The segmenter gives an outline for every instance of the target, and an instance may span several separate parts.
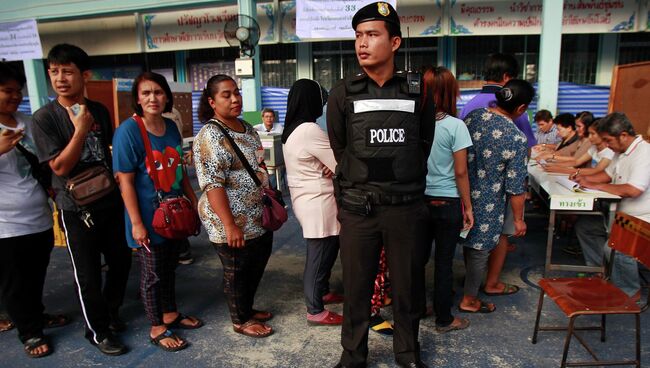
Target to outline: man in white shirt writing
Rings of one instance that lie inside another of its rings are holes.
[[[603,118],[598,127],[598,133],[602,138],[616,154],[613,161],[605,171],[594,175],[586,176],[577,175],[575,179],[582,186],[611,193],[623,197],[617,210],[650,222],[650,154],[650,144],[644,140],[641,135],[636,135],[633,126],[624,113],[612,113]],[[583,251],[587,265],[601,265],[603,260],[603,252],[606,247],[607,235],[603,218],[599,216],[581,216],[575,225],[576,233]],[[640,287],[637,262],[627,255],[616,254],[612,275],[612,281],[625,292],[631,296],[639,294]]]

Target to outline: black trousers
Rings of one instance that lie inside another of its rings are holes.
[[[111,313],[116,314],[122,304],[131,265],[132,251],[126,244],[125,235],[123,206],[116,206],[115,208],[93,211],[92,216],[94,225],[89,229],[80,218],[78,213],[70,211],[61,211],[61,223],[66,236],[67,246],[71,261],[74,275],[75,286],[86,328],[85,335],[93,344],[97,344],[110,335],[109,325]],[[108,269],[104,282],[102,282],[102,254]]]
[[[461,205],[459,198],[427,198],[427,204],[429,212],[428,245],[435,241],[434,260],[434,282],[433,303],[437,326],[445,327],[452,323],[454,318],[451,312],[453,300],[453,263],[456,247],[463,224]],[[431,200],[435,201],[432,205]]]
[[[324,311],[323,296],[330,292],[329,281],[331,274],[331,270],[337,258],[339,251],[339,236],[330,236],[325,238],[310,238],[306,239],[307,247],[304,273],[303,274],[304,295],[308,313],[314,315]]]
[[[364,216],[349,213],[344,210],[339,211],[338,217],[341,224],[340,236],[344,291],[344,316],[341,341],[344,350],[340,362],[347,367],[365,367],[368,352],[367,341],[372,297],[382,244],[385,248],[393,294],[394,333],[393,340],[393,348],[396,360],[403,363],[419,360],[419,349],[418,336],[420,319],[425,310],[425,267],[429,246],[426,241],[427,209],[422,200],[407,204],[384,206],[374,206],[372,215]]]
[[[8,238],[0,239],[0,295],[10,318],[15,324],[18,330],[19,339],[23,342],[33,337],[42,337],[44,307],[42,303],[43,286],[54,240],[53,230],[49,229],[43,232]]]
[[[262,236],[246,241],[243,248],[233,248],[225,244],[213,243],[223,265],[223,287],[227,300],[231,317],[232,323],[237,324],[242,324],[248,321],[253,315],[254,298],[272,251],[273,233],[269,231]]]

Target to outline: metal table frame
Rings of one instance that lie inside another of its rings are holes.
[[[579,210],[563,210],[551,207],[551,200],[553,196],[565,196],[569,195],[579,198],[584,198],[593,199],[594,204],[599,201],[608,203],[607,232],[611,228],[617,207],[622,197],[603,192],[586,194],[575,193],[558,185],[552,178],[559,175],[549,175],[531,161],[528,167],[530,187],[544,199],[548,198],[547,204],[550,210],[546,245],[545,274],[551,271],[599,272],[604,272],[604,266],[600,267],[580,265],[554,264],[552,262],[553,239],[554,235],[556,216],[558,214],[571,214],[600,216],[602,214],[593,208],[585,211]]]

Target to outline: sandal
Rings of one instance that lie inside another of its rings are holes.
[[[46,314],[44,312],[43,316],[44,324],[43,328],[55,328],[64,326],[70,323],[70,320],[66,315],[62,314],[58,314],[54,315]]]
[[[510,284],[504,283],[504,286],[501,292],[489,292],[485,290],[485,288],[484,287],[482,291],[485,295],[490,296],[501,296],[514,294],[518,292],[520,290],[518,286]]]
[[[266,322],[273,318],[273,314],[270,312],[266,311],[262,311],[253,309],[252,312],[253,313],[251,318],[256,320],[260,322]]]
[[[189,344],[184,340],[180,339],[178,335],[167,329],[162,333],[154,338],[149,338],[152,344],[159,347],[163,350],[169,352],[174,352],[182,350],[186,348]],[[166,346],[161,342],[166,339],[172,339],[181,343],[178,347],[172,347]]]
[[[7,319],[0,319],[0,332],[3,332],[11,330],[15,327],[15,325],[11,320]]]
[[[259,331],[255,331],[249,330],[250,327],[255,326],[267,326],[261,322],[254,319],[250,319],[250,320],[240,325],[233,324],[233,331],[240,334],[250,337],[257,338],[264,338],[270,336],[275,332],[272,329]]]
[[[454,321],[447,326],[442,327],[440,326],[436,326],[435,328],[438,333],[445,333],[457,330],[461,330],[466,328],[470,325],[470,321],[468,319],[462,318],[455,318]],[[457,325],[454,325],[454,323],[457,319],[459,321]]]
[[[494,304],[490,303],[486,303],[482,301],[477,301],[480,303],[480,307],[476,310],[472,310],[463,308],[460,305],[458,308],[460,312],[467,313],[478,313],[485,314],[494,312],[496,310],[496,306]],[[492,306],[492,308],[489,307]]]
[[[24,342],[24,349],[26,354],[31,358],[40,358],[51,354],[52,350],[48,344],[46,337],[32,337]],[[37,354],[33,354],[34,351],[41,346],[47,346],[48,349],[45,351]]]
[[[393,326],[379,315],[374,315],[376,316],[371,316],[370,320],[370,324],[369,326],[371,330],[385,336],[393,336]]]
[[[171,322],[166,324],[168,328],[181,329],[198,329],[204,325],[203,321],[195,317],[189,316],[179,313],[175,320]],[[194,324],[190,323],[190,324],[181,322],[184,320],[188,320],[192,321],[193,320],[197,322]]]

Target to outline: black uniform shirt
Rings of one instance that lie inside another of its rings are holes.
[[[330,93],[327,106],[327,128],[331,147],[334,153],[337,162],[341,162],[347,143],[347,126],[345,108],[346,89],[345,84],[345,80],[339,80],[331,90]],[[420,114],[420,136],[424,157],[428,157],[432,144],[435,126],[433,109],[426,108],[419,112],[415,112]],[[400,88],[400,84],[404,82],[406,78],[406,72],[396,71],[392,78],[387,81],[381,87],[364,73],[353,77],[358,80],[367,79],[367,88],[369,96],[375,96],[380,97],[379,91],[382,89]]]

